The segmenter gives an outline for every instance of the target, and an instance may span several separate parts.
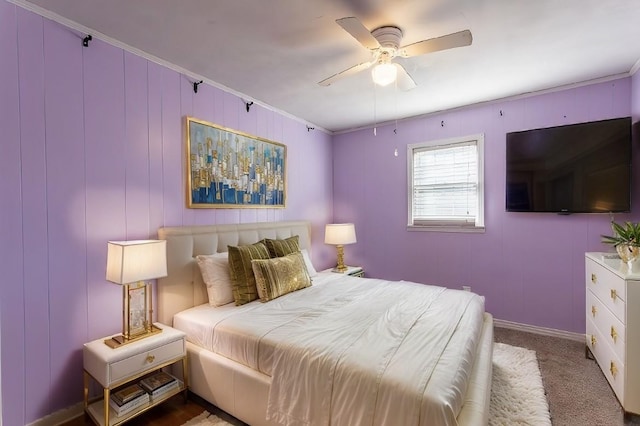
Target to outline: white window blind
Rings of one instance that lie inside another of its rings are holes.
[[[450,227],[483,227],[482,174],[482,137],[474,136],[455,140],[437,141],[421,144],[410,145],[409,154],[410,167],[409,182],[410,215],[409,226]]]

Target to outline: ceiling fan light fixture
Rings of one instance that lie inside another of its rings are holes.
[[[378,63],[372,70],[372,78],[375,84],[382,86],[386,86],[390,84],[396,80],[397,76],[397,69],[395,65],[391,63]]]

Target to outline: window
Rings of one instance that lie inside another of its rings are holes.
[[[483,135],[475,135],[466,137],[428,142],[408,145],[408,229],[413,230],[433,230],[449,232],[484,232],[483,195]]]

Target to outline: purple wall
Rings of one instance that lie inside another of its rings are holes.
[[[370,129],[334,136],[334,221],[355,222],[358,243],[345,248],[347,263],[364,265],[368,276],[408,280],[457,288],[467,284],[476,292],[486,297],[486,307],[496,318],[532,325],[582,333],[584,329],[584,251],[608,250],[600,241],[600,235],[610,233],[609,215],[581,214],[562,216],[550,214],[506,213],[504,208],[505,190],[505,136],[506,132],[631,115],[632,78],[619,80],[535,96],[467,108],[399,122],[396,135],[391,126],[379,128],[375,137]],[[474,134],[485,135],[485,234],[472,234],[407,231],[407,165],[406,144]],[[615,220],[640,219],[640,185],[637,166],[634,173],[633,215],[616,215]],[[634,105],[640,106],[640,81],[635,77]],[[636,153],[635,166],[640,165]],[[394,157],[395,147],[399,155]]]
[[[640,120],[640,73],[636,72],[632,77],[632,84],[631,107],[631,114],[634,123]]]
[[[308,132],[304,124],[256,105],[247,113],[241,99],[204,83],[194,95],[191,82],[183,75],[95,39],[86,49],[81,46],[81,34],[4,1],[0,2],[0,128],[2,135],[0,158],[0,268],[2,275],[0,306],[3,425],[22,425],[79,402],[82,397],[82,343],[120,331],[121,325],[121,290],[105,281],[106,243],[108,239],[130,239],[154,237],[160,226],[286,220],[311,220],[316,242],[313,253],[317,267],[328,267],[335,253],[318,238],[332,215],[332,155],[331,136],[318,131]],[[186,209],[185,197],[184,118],[186,114],[286,144],[288,148],[288,196],[286,209]]]

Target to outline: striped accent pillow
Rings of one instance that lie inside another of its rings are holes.
[[[268,239],[260,240],[266,245],[269,252],[271,258],[281,257],[293,253],[300,251],[299,240],[299,236],[295,235],[286,239]]]
[[[252,266],[256,280],[257,289],[261,302],[267,302],[288,293],[311,286],[311,279],[308,273],[302,254],[298,252],[281,257],[264,260],[252,260]]]
[[[236,305],[242,305],[257,299],[258,295],[256,287],[256,282],[252,268],[251,261],[255,259],[269,259],[270,256],[266,246],[261,241],[251,245],[237,246],[228,246],[228,255],[229,267],[232,284],[233,297]]]

